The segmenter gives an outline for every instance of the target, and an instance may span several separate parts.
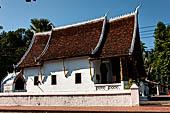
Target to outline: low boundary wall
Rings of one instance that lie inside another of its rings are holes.
[[[139,95],[138,88],[132,88],[128,90],[109,91],[105,91],[83,92],[70,92],[46,93],[29,93],[25,92],[21,93],[0,93],[0,106],[139,106]]]

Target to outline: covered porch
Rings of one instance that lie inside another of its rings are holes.
[[[126,56],[122,56],[124,57],[116,57],[100,59],[95,59],[91,60],[92,65],[93,63],[94,69],[94,75],[92,79],[95,84],[96,89],[97,91],[112,90],[118,90],[127,88],[126,86],[130,85],[129,84],[129,80],[132,80],[136,82],[144,78],[140,73],[139,62],[140,61],[136,61],[133,57]]]

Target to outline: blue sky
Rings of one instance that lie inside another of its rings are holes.
[[[161,21],[165,23],[170,23],[170,13],[169,15],[170,0],[38,0],[35,2],[26,3],[25,0],[0,0],[0,7],[1,5],[0,14],[0,25],[3,26],[4,30],[6,31],[15,30],[19,28],[29,28],[30,24],[30,19],[35,18],[39,18],[37,19],[44,18],[48,19],[57,27],[80,22],[85,21],[103,16],[107,11],[110,7],[109,17],[114,17],[122,15],[129,13],[134,12],[136,7],[140,4],[142,3],[142,5],[140,9],[139,10],[139,24],[141,35],[141,40],[147,44],[149,50],[151,48],[155,45],[154,44],[153,31],[147,32],[142,32],[144,31],[153,30],[156,28],[152,27],[151,27],[143,29],[140,27],[151,26],[156,25],[158,21]]]

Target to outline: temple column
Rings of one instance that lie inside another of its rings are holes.
[[[66,78],[66,69],[64,63],[64,59],[62,60],[63,66],[64,75]]]
[[[123,69],[122,58],[120,56],[120,74],[121,80],[122,82],[124,78],[123,75]]]
[[[125,57],[120,57],[120,77],[122,89],[126,88],[125,87],[125,85],[127,85],[129,83],[128,76],[127,61],[127,58]]]
[[[159,94],[159,85],[156,85],[157,93],[158,96]]]
[[[40,78],[41,82],[40,80],[41,84],[43,80],[42,79],[43,76],[42,71],[42,66],[40,66]]]
[[[92,81],[92,75],[91,64],[90,60],[89,59],[89,63],[90,75]]]
[[[125,84],[124,79],[123,66],[123,59],[124,58],[120,57],[120,75],[121,85],[121,89],[124,89]]]

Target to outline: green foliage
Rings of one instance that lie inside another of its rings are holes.
[[[2,25],[1,27],[0,25],[0,29],[3,29]]]
[[[170,85],[170,25],[166,26],[165,25],[164,23],[160,22],[158,22],[157,26],[154,33],[155,41],[155,46],[153,50],[149,51],[145,51],[145,48],[144,43],[141,43],[141,47],[143,51],[143,55],[144,63],[146,70],[148,70],[149,74],[148,79],[153,81],[158,82],[165,85]]]
[[[31,19],[31,24],[33,25],[30,25],[30,29],[37,33],[37,32],[41,32],[50,31],[52,28],[53,27],[55,26],[51,23],[50,22],[49,20],[45,19]]]
[[[1,36],[0,39],[0,66],[1,64],[0,69],[0,80],[6,75],[7,71],[10,72],[14,71],[13,70],[13,64],[17,64],[17,63],[23,55],[25,52],[28,46],[27,43],[28,41],[29,43],[33,35],[33,33],[29,31],[31,30],[20,29],[15,30],[17,31],[11,31],[7,32],[3,31],[0,36]],[[29,39],[28,37],[29,35]]]
[[[143,53],[147,52],[144,50],[148,47],[145,46],[145,42],[144,44],[141,40],[140,43],[142,53]]]
[[[48,31],[52,29],[53,25],[49,20],[45,19],[39,19],[41,20],[35,19],[31,19],[31,24],[30,29],[26,30],[27,29],[20,28],[15,31],[11,31],[7,32],[3,31],[0,33],[0,82],[2,79],[8,73],[6,72],[11,72],[15,69],[13,69],[13,64],[17,64],[27,49],[31,41],[33,36],[33,32],[31,30],[35,31],[36,32],[41,32]],[[2,25],[1,27],[0,25],[0,29],[3,29]]]
[[[154,81],[161,82],[163,84],[165,84],[170,85],[170,80],[168,80],[170,77],[170,26],[167,26],[167,27],[161,22],[160,22],[157,24],[157,28],[155,30],[155,44],[154,53],[153,57],[154,57],[151,67],[152,65],[152,73]]]

